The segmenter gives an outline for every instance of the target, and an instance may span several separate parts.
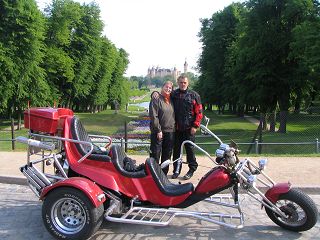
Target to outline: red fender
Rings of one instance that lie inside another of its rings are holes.
[[[278,200],[280,195],[286,193],[290,190],[291,186],[291,184],[289,183],[280,183],[275,185],[267,191],[265,195],[267,199],[269,199],[272,203],[276,203],[277,199]]]
[[[40,200],[43,200],[48,193],[57,188],[62,187],[72,187],[78,189],[84,193],[91,201],[95,207],[97,207],[101,205],[106,199],[104,192],[102,191],[100,187],[90,180],[85,178],[77,177],[74,177],[63,180],[62,180],[54,184],[43,189],[41,193]]]

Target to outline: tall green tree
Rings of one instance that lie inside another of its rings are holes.
[[[74,61],[75,66],[74,69],[75,77],[72,85],[72,94],[73,102],[78,106],[87,107],[87,97],[90,93],[93,87],[94,81],[94,77],[97,73],[101,59],[100,49],[101,47],[101,35],[103,28],[103,23],[100,17],[100,9],[95,3],[81,5],[82,13],[80,20],[76,25],[73,31],[71,42],[71,56]]]
[[[198,62],[198,66],[201,73],[196,88],[203,97],[203,102],[209,104],[217,104],[221,108],[228,100],[224,94],[230,86],[225,75],[225,67],[228,50],[235,38],[236,28],[239,21],[239,17],[241,10],[244,7],[240,4],[232,4],[223,10],[223,11],[215,13],[210,19],[202,19],[202,25],[199,36],[203,46],[203,50]]]
[[[7,88],[3,84],[7,85],[8,89],[4,91],[4,102],[6,106],[2,106],[2,110],[7,109],[11,115],[17,109],[19,113],[27,106],[27,102],[30,101],[32,105],[44,105],[48,102],[50,94],[50,89],[45,79],[45,73],[44,69],[40,67],[43,58],[44,46],[43,42],[44,38],[44,29],[45,25],[43,16],[38,9],[35,0],[20,0],[14,1],[4,0],[0,2],[0,56],[1,69],[5,71],[0,71],[0,90]]]
[[[290,45],[292,52],[291,50],[290,58],[298,62],[297,74],[299,74],[301,81],[297,82],[296,87],[296,100],[295,105],[298,110],[303,100],[307,107],[318,95],[319,97],[320,83],[320,14],[319,1],[315,1],[319,4],[315,4],[312,13],[308,16],[307,20],[296,26],[293,30],[293,40]]]
[[[258,92],[261,99],[260,106],[262,111],[266,111],[266,108],[271,107],[270,111],[274,111],[276,106],[275,97],[280,109],[280,121],[279,132],[286,133],[286,128],[287,116],[290,105],[290,96],[295,86],[302,79],[297,77],[295,69],[297,68],[297,62],[289,58],[290,52],[290,44],[293,39],[292,33],[294,28],[303,21],[313,7],[312,0],[281,1],[259,0],[252,0],[247,3],[247,6],[250,10],[247,15],[246,40],[243,45],[255,54],[251,54],[251,59],[255,61],[250,69],[248,73],[250,77],[246,83],[250,82],[259,88]]]
[[[105,37],[101,37],[101,59],[100,63],[99,68],[94,77],[94,81],[90,96],[91,108],[92,111],[96,111],[100,109],[107,104],[110,97],[108,96],[110,95],[109,90],[112,78],[113,73],[115,70],[117,61],[118,53],[116,47]]]
[[[47,80],[52,90],[53,98],[57,101],[59,98],[59,104],[66,106],[71,97],[72,85],[75,76],[74,69],[74,61],[71,57],[71,42],[76,26],[79,22],[81,17],[81,7],[79,3],[76,3],[70,0],[53,0],[51,5],[46,9],[47,23],[47,29],[45,42],[47,46],[44,62],[43,64],[47,74]]]
[[[122,48],[118,50],[118,55],[116,61],[116,66],[113,72],[109,89],[109,103],[112,107],[114,109],[116,103],[123,105],[127,103],[129,98],[128,89],[126,88],[124,83],[126,79],[125,80],[124,74],[126,70],[129,63],[128,56],[127,52],[123,49]]]

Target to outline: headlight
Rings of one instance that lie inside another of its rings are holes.
[[[217,149],[215,153],[216,157],[221,158],[223,158],[225,153],[225,151],[220,149]]]
[[[219,148],[219,149],[224,150],[224,151],[229,150],[230,146],[227,144],[221,144]]]
[[[258,163],[259,164],[259,168],[260,170],[264,170],[266,167],[267,163],[267,159],[260,159]]]

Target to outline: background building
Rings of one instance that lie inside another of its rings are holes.
[[[147,77],[151,78],[162,77],[160,78],[167,76],[172,76],[175,80],[181,74],[181,70],[180,72],[175,66],[173,69],[169,69],[165,68],[155,67],[153,66],[151,69],[149,66],[148,70]],[[186,60],[185,59],[184,68],[184,73],[187,73],[188,69],[188,64]]]

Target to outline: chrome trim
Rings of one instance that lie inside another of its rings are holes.
[[[54,136],[50,136],[38,134],[31,133],[31,136],[36,136],[45,138],[54,139],[58,140],[71,142],[74,143],[83,144],[89,146],[90,146],[90,150],[83,156],[78,160],[78,163],[82,162],[84,160],[92,153],[93,149],[93,144],[91,142],[75,140],[73,139],[65,138]]]

